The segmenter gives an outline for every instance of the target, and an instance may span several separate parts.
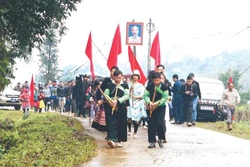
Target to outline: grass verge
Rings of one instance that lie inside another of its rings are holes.
[[[196,126],[202,128],[211,130],[219,132],[224,133],[237,137],[245,139],[250,140],[250,123],[248,122],[236,122],[232,124],[233,128],[233,130],[232,131],[228,131],[226,122],[222,121],[220,122],[198,122]]]
[[[40,114],[32,112],[28,118],[24,120],[22,112],[18,111],[0,111],[0,162],[1,166],[17,166],[21,167],[36,166],[75,166],[86,162],[95,155],[96,145],[94,139],[84,133],[84,129],[79,121],[75,119],[55,113],[44,113]]]

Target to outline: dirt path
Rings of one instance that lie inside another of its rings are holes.
[[[99,149],[98,151],[98,155],[89,162],[81,166],[84,167],[122,167],[120,166],[133,167],[163,166],[172,167],[218,167],[249,167],[250,165],[249,159],[250,155],[250,141],[234,137],[224,134],[202,129],[194,127],[189,128],[183,125],[177,125],[167,124],[168,129],[167,132],[167,137],[168,143],[164,144],[164,148],[160,149],[158,146],[154,149],[148,149],[147,135],[147,131],[140,127],[139,130],[139,138],[135,139],[128,138],[128,142],[124,143],[124,147],[112,149],[108,146],[104,140],[106,134],[98,131],[90,127],[89,120],[86,118],[78,118],[86,129],[97,141]]]

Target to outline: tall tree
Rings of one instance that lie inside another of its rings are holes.
[[[11,78],[14,78],[13,73],[13,67],[16,58],[24,58],[25,60],[29,60],[33,48],[38,47],[43,43],[45,39],[49,34],[49,29],[54,29],[58,31],[60,36],[65,34],[67,29],[65,26],[65,21],[71,14],[71,12],[76,10],[76,4],[80,3],[83,0],[15,0],[1,0],[0,3],[0,63],[1,67],[0,72],[0,90],[4,88],[10,81]]]
[[[57,46],[58,42],[57,36],[55,32],[56,31],[50,30],[48,37],[46,38],[44,43],[42,44],[39,55],[39,63],[40,77],[39,77],[44,83],[48,83],[49,80],[53,80],[57,79],[58,74],[60,71],[58,67],[58,50]]]
[[[242,89],[243,86],[241,85],[239,81],[240,79],[240,74],[239,70],[232,70],[230,69],[224,73],[220,73],[219,72],[218,77],[224,84],[226,88],[229,82],[229,78],[232,77],[234,85],[234,88],[238,90],[238,91]]]

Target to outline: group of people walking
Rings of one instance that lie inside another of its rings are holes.
[[[170,97],[173,93],[173,115],[176,124],[187,122],[188,127],[192,121],[193,100],[198,97],[197,92],[198,92],[190,75],[187,79],[188,83],[183,83],[178,79],[178,75],[174,74],[173,79],[175,83],[173,87],[171,85],[164,75],[164,65],[158,65],[156,71],[151,71],[145,86],[138,82],[140,78],[140,74],[138,70],[133,71],[130,78],[130,82],[124,82],[122,73],[116,65],[110,69],[110,76],[105,78],[96,91],[95,106],[96,111],[95,118],[92,123],[92,127],[102,131],[107,131],[106,141],[109,146],[113,148],[116,147],[122,147],[122,142],[126,142],[128,136],[132,136],[134,138],[138,138],[138,128],[142,121],[146,121],[148,125],[148,140],[149,144],[148,148],[155,148],[158,141],[159,147],[163,147],[163,145],[166,141],[166,109],[169,109],[168,102]],[[188,108],[184,110],[184,114],[182,111],[183,106]],[[132,126],[134,127],[134,132],[130,131]],[[155,139],[157,135],[158,140]],[[182,116],[186,114],[188,116]],[[190,84],[188,84],[190,79]]]
[[[164,65],[158,65],[156,70],[149,73],[147,83],[144,85],[139,82],[141,77],[139,70],[134,70],[129,80],[125,80],[122,73],[116,65],[110,69],[110,76],[103,79],[90,82],[88,75],[81,75],[77,77],[75,81],[71,81],[66,83],[60,82],[58,86],[50,81],[43,87],[36,87],[34,101],[40,103],[36,108],[40,113],[44,107],[47,112],[50,107],[61,112],[73,112],[75,117],[80,115],[93,117],[92,127],[100,131],[106,131],[107,135],[105,139],[111,148],[122,147],[123,143],[127,141],[128,137],[138,138],[138,129],[142,122],[147,124],[148,140],[149,144],[148,148],[155,148],[157,142],[161,149],[166,141],[166,130],[167,112],[169,111],[170,122],[174,118],[173,124],[183,124],[185,121],[188,128],[196,124],[197,114],[196,108],[198,103],[201,99],[201,93],[199,83],[194,80],[194,74],[190,73],[185,80],[180,78],[176,73],[173,76],[174,85],[169,82],[164,74]],[[236,105],[240,100],[238,93],[233,87],[232,83],[230,83],[228,89],[223,93],[222,102],[226,104],[226,109],[228,112],[228,129],[232,130],[232,120]],[[29,109],[29,96],[28,85],[19,91],[21,91],[22,108],[25,110]],[[45,105],[41,108],[41,101],[45,101]],[[38,90],[41,93],[37,94]]]
[[[152,80],[148,81],[146,89],[142,84],[138,82],[141,77],[139,71],[135,70],[132,74],[129,83],[123,82],[123,73],[115,66],[110,69],[110,77],[106,77],[103,81],[96,93],[96,104],[97,108],[103,108],[103,110],[98,109],[95,116],[96,116],[92,124],[92,127],[97,129],[102,130],[104,117],[105,117],[106,128],[107,134],[106,139],[109,146],[113,148],[116,147],[123,147],[122,143],[127,141],[128,136],[133,136],[133,138],[138,138],[138,128],[143,118],[147,118],[148,128],[148,140],[150,144],[149,148],[155,147],[156,139],[156,135],[158,135],[159,146],[163,147],[162,140],[166,140],[165,135],[166,134],[165,119],[166,102],[168,98],[168,93],[167,86],[161,82],[161,74],[157,72],[152,72]],[[130,132],[133,125],[134,129],[133,133]]]

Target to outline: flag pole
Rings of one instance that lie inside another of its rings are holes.
[[[151,33],[155,30],[155,26],[153,22],[152,24],[152,20],[150,17],[149,22],[150,23],[147,23],[146,27],[148,31],[149,35],[148,48],[148,55],[147,70],[147,74],[148,76],[151,69],[151,59],[150,55],[151,45]]]
[[[136,56],[136,47],[137,46],[133,45],[133,51],[135,58]],[[134,18],[132,21],[133,22],[135,22]]]

